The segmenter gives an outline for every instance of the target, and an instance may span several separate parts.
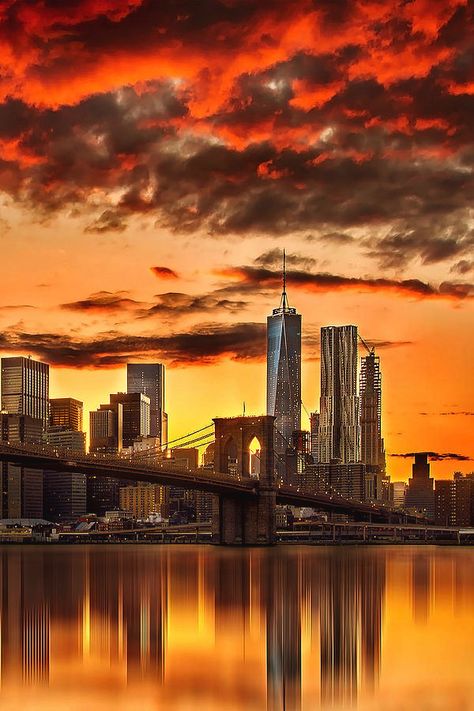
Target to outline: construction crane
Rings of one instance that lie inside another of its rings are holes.
[[[375,346],[370,347],[362,337],[359,333],[358,336],[361,342],[366,349],[369,354],[369,355],[373,355],[375,352]]]

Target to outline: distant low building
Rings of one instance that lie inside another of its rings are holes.
[[[84,432],[68,429],[65,427],[58,426],[54,427],[50,427],[46,434],[46,441],[49,446],[69,450],[69,451],[81,454],[85,454],[86,448],[86,436]]]
[[[141,483],[135,486],[129,486],[121,488],[119,493],[120,509],[129,511],[135,519],[145,520],[150,514],[159,514],[163,519],[168,517],[169,494],[168,487],[156,484]]]
[[[302,485],[304,489],[310,492],[319,492],[336,495],[346,498],[351,498],[360,501],[364,500],[365,492],[366,466],[361,463],[343,463],[338,460],[334,460],[327,464],[320,463],[307,466],[302,475]]]
[[[412,467],[412,476],[409,480],[405,499],[406,507],[417,511],[424,514],[430,519],[434,519],[434,497],[433,480],[430,476],[430,467],[427,453],[415,453],[415,461]]]
[[[407,488],[406,482],[400,481],[395,481],[390,484],[390,501],[392,505],[396,508],[404,508]]]
[[[468,527],[474,525],[474,477],[470,476],[465,476],[460,473],[455,473],[453,480],[436,480],[435,485],[435,521],[437,524],[450,526],[464,526]]]

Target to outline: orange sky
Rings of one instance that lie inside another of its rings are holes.
[[[52,363],[51,394],[79,397],[90,410],[124,387],[126,359],[159,360],[168,364],[167,403],[172,438],[204,424],[214,416],[240,413],[244,399],[249,412],[263,413],[265,402],[264,320],[278,301],[279,249],[288,250],[290,303],[303,314],[303,400],[308,411],[317,408],[319,393],[318,333],[321,325],[355,323],[365,339],[378,345],[384,380],[384,434],[389,454],[425,450],[473,458],[473,304],[472,141],[473,81],[469,50],[470,8],[461,0],[404,3],[356,2],[210,2],[202,13],[188,0],[178,4],[87,0],[62,5],[11,0],[1,5],[0,156],[0,353],[29,353]],[[472,471],[472,460],[433,462],[434,476],[448,476],[455,470]],[[409,475],[410,460],[388,458],[389,472],[396,478]]]

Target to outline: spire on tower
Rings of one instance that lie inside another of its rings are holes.
[[[285,310],[289,307],[286,290],[286,252],[283,248],[283,256],[282,279],[282,292],[280,308]]]

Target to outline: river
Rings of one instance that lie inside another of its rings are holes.
[[[35,546],[1,546],[1,633],[0,710],[139,711],[198,711],[342,709],[351,708],[391,711],[466,711],[474,708],[474,549],[454,547],[277,547],[270,549],[228,549],[200,546],[111,545]]]

